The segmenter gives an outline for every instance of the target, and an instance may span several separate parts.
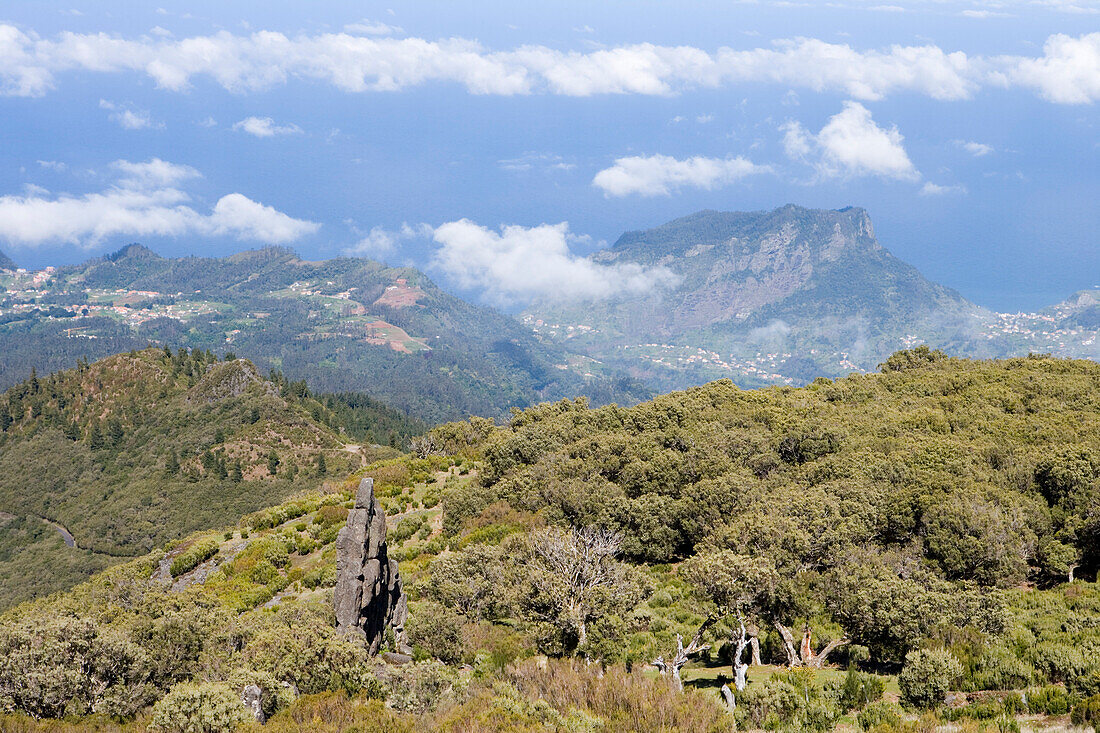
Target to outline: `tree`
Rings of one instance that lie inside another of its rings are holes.
[[[272,476],[276,476],[278,468],[281,463],[277,453],[273,450],[268,454],[267,463],[268,473]]]
[[[88,440],[90,450],[99,450],[103,448],[105,444],[104,439],[99,427],[98,423],[93,423],[90,430]]]
[[[317,476],[323,476],[327,475],[327,466],[324,454],[323,452],[319,452],[317,456],[316,465]]]
[[[569,528],[548,527],[532,533],[531,546],[537,563],[532,569],[532,581],[542,600],[559,628],[575,633],[575,647],[584,647],[588,642],[588,623],[602,615],[601,606],[637,596],[637,587],[623,565],[615,560],[621,549],[621,536],[616,533],[599,527]]]
[[[172,476],[178,474],[180,470],[180,464],[175,450],[170,448],[165,465],[165,471],[167,475]]]
[[[752,646],[752,663],[760,664],[758,633],[755,626],[747,627],[745,621],[746,615],[757,618],[766,614],[778,581],[778,574],[773,563],[766,558],[750,557],[727,550],[720,550],[698,555],[683,563],[680,570],[682,576],[695,587],[701,596],[713,603],[716,609],[700,628],[696,638],[713,622],[731,614],[737,615],[739,636],[733,640],[736,645],[732,663],[737,691],[744,690],[748,665],[744,661],[744,651]],[[671,665],[674,676],[679,682],[679,669],[687,660],[679,650]],[[696,644],[694,639],[689,649]]]

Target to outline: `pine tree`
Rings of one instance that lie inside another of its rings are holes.
[[[267,461],[268,471],[271,476],[276,476],[278,468],[280,464],[280,460],[276,452],[272,450],[269,455]]]
[[[90,430],[88,438],[89,448],[92,450],[101,450],[105,445],[103,436],[98,424],[99,423],[93,423]]]
[[[170,450],[166,461],[165,470],[168,475],[175,475],[179,473],[180,469],[179,461],[175,450]]]
[[[239,460],[235,460],[232,465],[229,477],[234,483],[240,483],[243,479],[243,473],[241,463]]]
[[[108,423],[107,434],[107,442],[111,448],[120,446],[124,438],[124,432],[120,423],[116,420],[111,419]]]
[[[325,476],[327,473],[327,466],[324,454],[322,453],[318,453],[316,464],[317,472],[318,476]]]

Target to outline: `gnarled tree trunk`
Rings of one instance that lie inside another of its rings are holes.
[[[822,668],[827,662],[829,656],[836,648],[851,643],[847,636],[832,640],[817,655],[813,652],[811,631],[808,626],[804,628],[804,632],[799,651],[795,650],[793,635],[788,627],[776,621],[774,625],[783,640],[788,659],[788,666],[792,668],[797,667]]]

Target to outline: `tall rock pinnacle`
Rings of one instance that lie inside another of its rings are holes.
[[[397,562],[388,557],[386,542],[386,517],[373,491],[373,478],[363,478],[358,488],[354,505],[349,513],[346,526],[341,529],[337,538],[337,578],[334,599],[338,630],[346,634],[354,633],[363,637],[371,654],[376,654],[382,646],[388,626],[393,629],[399,650],[404,643],[404,625],[408,615],[407,598],[403,590]]]

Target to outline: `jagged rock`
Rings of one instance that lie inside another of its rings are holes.
[[[389,652],[384,652],[382,655],[383,659],[387,662],[398,666],[408,664],[413,661],[413,657],[411,655]]]
[[[238,359],[211,365],[196,385],[189,390],[186,399],[190,403],[206,404],[243,395],[254,385],[260,385],[269,395],[275,395],[274,388],[263,379],[255,365],[244,359]]]
[[[384,641],[387,628],[392,628],[398,652],[405,648],[404,627],[408,615],[407,598],[403,590],[397,562],[388,557],[386,543],[386,517],[373,492],[373,478],[363,478],[358,488],[354,505],[349,513],[346,526],[341,529],[337,538],[337,580],[334,595],[334,601],[338,630],[346,634],[357,634],[363,638],[371,655],[376,654]]]
[[[255,719],[258,722],[262,724],[267,720],[262,708],[262,691],[260,687],[255,684],[248,684],[243,689],[241,693],[241,701],[244,706]]]

